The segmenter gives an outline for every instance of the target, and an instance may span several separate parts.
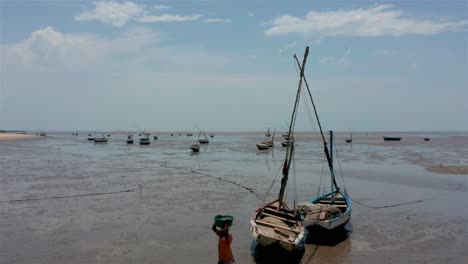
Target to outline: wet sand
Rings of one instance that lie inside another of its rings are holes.
[[[188,148],[197,138],[162,134],[148,146],[126,145],[124,134],[112,134],[108,144],[101,145],[88,142],[86,138],[62,134],[50,134],[47,138],[31,141],[0,141],[0,263],[217,263],[217,239],[210,229],[216,214],[232,214],[235,218],[231,232],[234,238],[233,250],[237,263],[276,263],[266,258],[255,260],[251,255],[252,242],[249,231],[249,220],[252,213],[262,202],[252,193],[235,185],[210,177],[215,176],[247,186],[263,197],[280,169],[284,151],[278,138],[274,149],[269,151],[256,151],[255,143],[263,140],[263,133],[216,134],[197,156],[192,154]],[[351,223],[347,226],[348,232],[335,241],[320,233],[315,233],[307,242],[301,263],[466,263],[468,259],[468,211],[466,205],[468,194],[468,177],[467,173],[455,175],[441,171],[429,171],[427,166],[466,166],[468,162],[468,136],[460,133],[406,133],[401,142],[383,142],[381,133],[353,134],[353,144],[344,143],[347,133],[336,136],[336,151],[341,160],[335,164],[343,173],[345,186],[354,200],[373,207],[422,200],[422,202],[396,207],[377,209],[367,208],[354,201]],[[305,135],[296,137],[295,172],[288,185],[287,198],[291,202],[296,194],[298,201],[310,200],[318,193],[324,161],[318,137]],[[50,198],[75,195],[74,197],[16,202],[6,202],[12,200]],[[279,179],[273,186],[268,199],[273,199],[279,190]],[[118,192],[137,188],[140,183],[142,191]],[[324,176],[322,183],[329,187],[329,179]],[[421,139],[431,136],[431,141],[426,142]],[[209,176],[192,173],[192,169]]]

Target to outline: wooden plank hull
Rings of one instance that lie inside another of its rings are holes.
[[[339,192],[335,192],[335,200],[333,204],[331,204],[331,199],[332,193],[327,194],[316,198],[311,201],[311,204],[316,206],[314,211],[309,212],[306,214],[301,214],[301,218],[303,219],[303,223],[304,227],[319,226],[328,230],[333,230],[341,227],[349,221],[351,217],[351,211],[352,207],[351,202],[346,194],[341,191],[337,191]]]
[[[300,246],[304,239],[304,228],[301,222],[296,219],[294,212],[284,202],[282,209],[278,211],[279,200],[275,200],[263,206],[258,208],[251,217],[250,228],[253,237],[259,245],[266,247],[278,244],[287,251],[292,251]]]

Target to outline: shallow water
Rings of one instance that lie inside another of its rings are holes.
[[[252,242],[248,228],[251,214],[262,203],[257,196],[238,186],[212,177],[219,177],[253,189],[263,199],[272,185],[267,201],[278,194],[281,164],[285,154],[278,137],[274,149],[267,151],[258,151],[254,144],[264,139],[262,133],[217,133],[208,145],[203,145],[200,154],[192,154],[188,148],[197,138],[159,133],[159,139],[146,146],[125,144],[126,134],[112,133],[107,144],[97,144],[87,141],[85,132],[76,137],[68,133],[53,133],[45,138],[0,142],[0,263],[217,263],[217,240],[211,230],[214,216],[219,213],[233,215],[235,219],[231,232],[234,238],[233,250],[237,263],[256,263],[251,254]],[[394,133],[353,134],[353,144],[344,143],[347,133],[337,134],[335,151],[340,159],[335,164],[337,173],[342,172],[344,183],[339,176],[339,183],[347,189],[353,199],[366,204],[378,206],[422,200],[424,202],[376,210],[354,203],[349,237],[332,245],[306,244],[301,263],[465,263],[468,259],[468,211],[466,205],[468,194],[468,175],[435,174],[424,169],[429,165],[468,165],[468,135],[464,133]],[[287,200],[306,201],[329,189],[330,184],[319,136],[302,133],[296,137],[295,160],[287,190]],[[113,192],[137,188],[140,184],[141,191],[19,202],[5,202],[10,200],[54,197]],[[383,142],[383,134],[403,136],[401,142]],[[432,137],[431,141],[424,142],[423,137]],[[192,169],[207,175],[191,173]],[[269,263],[258,259],[259,263]]]

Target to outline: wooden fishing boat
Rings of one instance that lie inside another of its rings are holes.
[[[153,136],[153,139],[156,140],[158,139],[158,136]]]
[[[424,141],[430,141],[430,138],[424,138]]]
[[[149,145],[151,142],[148,136],[140,138],[139,143],[141,145]]]
[[[403,138],[399,137],[383,136],[383,140],[386,141],[399,141]]]
[[[209,142],[209,141],[205,133],[203,132],[202,132],[204,136],[204,138],[198,140],[199,143],[202,144],[208,144]]]
[[[335,176],[333,161],[333,132],[330,130],[330,151],[324,135],[316,107],[306,79],[304,76],[304,80],[310,100],[314,110],[314,112],[319,129],[323,145],[323,149],[329,169],[331,182],[331,189],[330,193],[316,197],[309,203],[304,204],[301,206],[295,206],[296,213],[303,221],[304,227],[319,226],[328,230],[334,230],[345,225],[349,220],[351,216],[351,210],[352,206],[346,190],[342,190],[338,185]],[[295,57],[296,61],[302,73],[304,68],[300,66],[297,57]],[[294,139],[291,135],[290,138]]]
[[[350,131],[350,138],[346,139],[345,138],[346,143],[351,143],[352,141],[352,134]]]
[[[200,145],[198,144],[195,144],[191,145],[190,149],[194,152],[199,152],[200,150]]]
[[[106,137],[103,136],[99,138],[95,138],[94,141],[96,143],[107,143],[108,141]]]
[[[201,132],[200,130],[196,143],[191,145],[190,150],[191,148],[192,152],[199,152],[200,150],[200,138]]]
[[[256,144],[257,148],[260,150],[264,150],[275,146],[274,145],[275,130],[272,137],[270,140],[266,140],[260,143]]]
[[[264,143],[260,143],[256,144],[256,145],[259,150],[266,150],[270,148],[270,146],[268,144]]]
[[[299,248],[305,240],[304,228],[301,221],[297,217],[295,210],[289,207],[284,197],[289,175],[289,170],[293,157],[294,145],[288,145],[286,151],[286,157],[283,163],[282,177],[280,190],[277,198],[259,207],[252,215],[250,223],[250,228],[253,238],[259,245],[264,247],[276,245],[279,245],[288,251],[292,251]],[[297,108],[302,84],[304,76],[304,70],[301,70],[297,93],[289,127],[289,137],[292,138],[292,133],[297,113]],[[308,54],[309,49],[307,46],[302,65],[302,69],[304,69]]]
[[[296,210],[303,220],[304,227],[319,226],[328,230],[334,230],[343,227],[350,220],[351,216],[352,205],[350,199],[345,191],[342,191],[337,184],[335,177],[333,166],[333,132],[330,131],[330,153],[328,156],[328,150],[325,150],[325,155],[330,157],[330,161],[331,183],[331,192],[327,194],[314,198],[310,203],[304,203],[297,206]]]
[[[284,147],[286,147],[294,145],[294,141],[292,140],[288,140],[281,142],[281,145]]]

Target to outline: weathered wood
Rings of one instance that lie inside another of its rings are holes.
[[[295,224],[296,222],[296,221],[288,219],[278,216],[264,212],[261,213],[264,215],[265,215],[276,218],[281,220],[290,222]]]
[[[258,220],[254,221],[259,224],[267,225],[273,227],[275,227],[286,230],[297,233],[299,233],[301,232],[297,230],[289,227],[286,227],[278,225],[264,221]]]

